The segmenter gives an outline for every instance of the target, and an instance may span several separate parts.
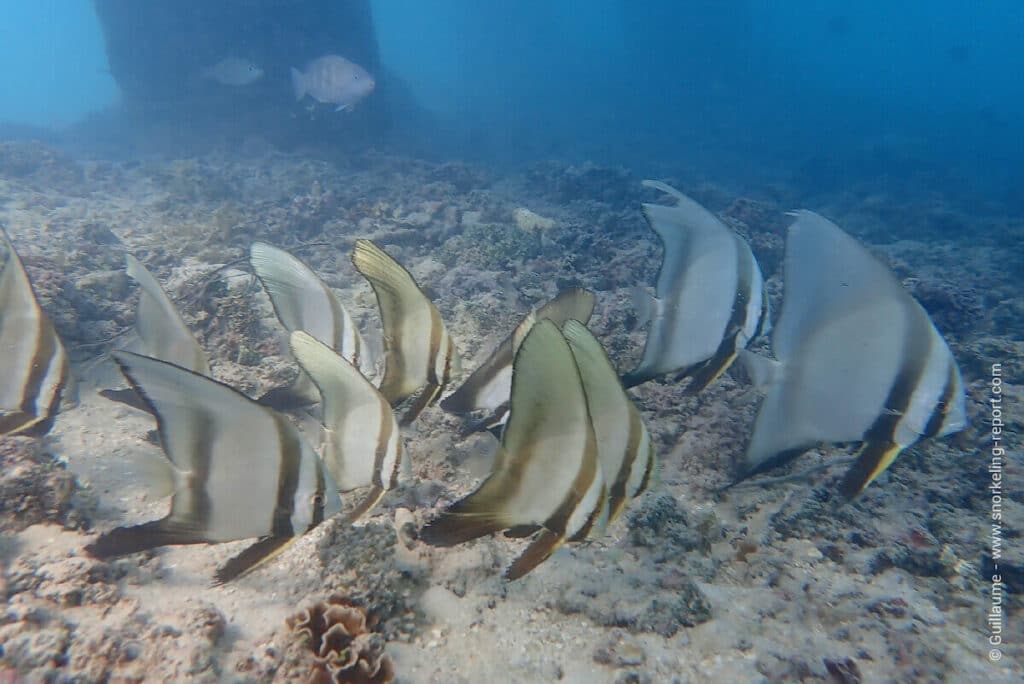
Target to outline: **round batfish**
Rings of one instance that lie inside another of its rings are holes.
[[[228,57],[202,71],[202,76],[222,84],[232,86],[246,86],[262,78],[264,73],[262,69],[251,61],[236,57]]]
[[[322,103],[336,104],[338,111],[352,109],[355,104],[373,91],[375,84],[373,77],[363,68],[341,56],[328,55],[316,59],[309,63],[304,72],[292,67],[291,76],[296,100],[300,100],[307,94]]]

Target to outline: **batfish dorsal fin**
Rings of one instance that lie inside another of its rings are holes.
[[[396,486],[403,453],[400,432],[390,404],[372,384],[350,363],[307,333],[297,330],[291,334],[290,343],[292,352],[299,364],[317,386],[323,399],[323,423],[325,430],[323,461],[340,489],[344,491],[358,487],[374,486],[375,490],[370,496],[376,504],[383,492]]]
[[[441,408],[452,413],[463,414],[478,410],[487,410],[493,412],[508,402],[511,385],[511,368],[515,352],[524,337],[538,320],[550,320],[559,326],[572,318],[587,324],[593,313],[596,302],[594,292],[581,288],[569,288],[559,292],[555,297],[533,310],[518,324],[514,330],[464,382],[460,387],[441,402]]]
[[[209,375],[209,368],[206,356],[171,301],[156,280],[140,261],[131,254],[126,254],[126,274],[139,284],[141,291],[136,314],[136,331],[142,343],[142,354],[166,361],[204,375]]]
[[[40,436],[48,432],[65,396],[69,396],[72,382],[67,354],[51,322],[39,305],[23,264],[5,230],[0,226],[0,351],[0,431],[0,435],[21,434]]]
[[[352,256],[353,265],[369,282],[375,293],[383,325],[385,370],[379,391],[394,405],[403,401],[422,388],[428,393],[432,401],[448,383],[452,373],[458,369],[458,356],[437,308],[422,291],[408,271],[374,243],[368,240],[361,239],[356,241]],[[403,424],[413,421],[415,414],[403,417]],[[427,402],[417,408],[425,408]]]

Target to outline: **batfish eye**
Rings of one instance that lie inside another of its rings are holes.
[[[312,496],[311,501],[313,505],[318,507],[324,505],[324,495],[317,493]]]

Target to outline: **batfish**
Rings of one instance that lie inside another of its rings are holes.
[[[337,486],[344,492],[359,487],[371,487],[370,495],[350,513],[350,520],[356,520],[376,505],[386,492],[398,484],[399,470],[405,455],[397,422],[390,404],[356,367],[329,347],[302,330],[291,333],[290,344],[293,355],[318,388],[322,399],[324,438],[321,458]]]
[[[434,402],[459,368],[459,357],[438,310],[420,288],[407,270],[371,241],[362,239],[356,241],[352,257],[354,266],[370,283],[375,293],[382,321],[385,371],[379,390],[394,407],[418,391],[419,395],[399,421],[402,426],[411,424],[424,409]]]
[[[288,332],[303,330],[329,346],[355,365],[367,377],[371,377],[374,371],[374,360],[350,314],[329,286],[324,282],[304,263],[286,251],[262,242],[254,242],[250,250],[250,262],[272,304],[279,321]],[[259,398],[260,403],[280,409],[295,408],[315,403],[320,399],[308,378],[303,373],[292,387],[274,388]]]
[[[710,212],[682,193],[661,182],[644,181],[644,186],[658,189],[674,198],[676,205],[643,204],[643,212],[650,226],[661,239],[664,249],[663,262],[658,274],[655,299],[640,299],[641,318],[650,321],[643,357],[638,367],[622,379],[626,387],[631,387],[668,373],[678,373],[691,379],[687,389],[691,393],[699,392],[720,376],[734,361],[738,351],[767,329],[769,320],[768,302],[760,269],[747,243]]]
[[[162,360],[203,375],[211,375],[206,355],[157,281],[141,262],[132,255],[126,254],[127,275],[139,284],[141,290],[136,311],[135,330],[140,342],[139,353]],[[100,395],[108,399],[124,403],[143,410],[148,410],[147,404],[130,388],[114,390],[101,390]]]
[[[594,530],[595,535],[603,533],[607,524],[615,521],[622,512],[627,501],[637,496],[647,489],[657,463],[649,433],[638,410],[623,388],[615,369],[601,344],[581,321],[567,320],[563,327],[563,333],[570,346],[581,376],[598,446],[598,454],[607,491],[608,512]]]
[[[585,538],[606,509],[606,490],[598,455],[598,445],[586,401],[583,384],[569,344],[553,321],[541,320],[531,327],[514,357],[509,417],[493,471],[474,492],[454,503],[421,530],[421,539],[431,545],[450,546],[503,530],[511,530],[514,537],[540,530],[522,555],[513,562],[504,575],[512,581],[531,571],[568,540]]]
[[[788,233],[785,260],[785,290],[781,314],[771,342],[777,362],[748,352],[742,357],[754,379],[766,391],[743,462],[741,476],[747,476],[782,463],[819,442],[861,442],[860,453],[841,483],[841,492],[850,499],[858,494],[888,466],[903,449],[925,438],[953,434],[966,426],[965,398],[960,372],[950,350],[923,308],[907,293],[886,266],[836,225],[811,211],[798,211]]]
[[[39,305],[25,269],[6,231],[0,226],[0,436],[19,434],[39,436],[48,433],[59,410],[75,403],[74,383],[65,349],[51,322]]]
[[[151,413],[156,417],[161,445],[173,468],[174,480],[170,514],[159,520],[115,529],[99,536],[86,550],[96,558],[110,558],[167,545],[214,543],[257,537],[261,540],[219,568],[215,580],[225,582],[249,571],[281,550],[289,542],[342,510],[338,489],[316,454],[286,417],[252,400],[225,384],[166,362],[120,350],[111,354],[132,387],[149,404]]]

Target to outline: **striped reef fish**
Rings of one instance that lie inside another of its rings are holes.
[[[51,322],[39,305],[25,269],[6,231],[0,226],[0,436],[20,434],[36,436],[45,435],[51,428],[57,413],[75,403],[75,388],[66,352]]]
[[[321,455],[326,468],[341,491],[346,492],[359,487],[371,487],[370,493],[348,516],[353,522],[374,507],[387,491],[398,485],[400,467],[409,465],[407,455],[403,448],[399,428],[390,404],[359,370],[329,347],[303,331],[294,331],[290,338],[290,346],[295,359],[316,385],[322,398],[324,439]]]
[[[494,469],[474,492],[452,504],[421,530],[420,538],[430,545],[449,546],[507,529],[509,536],[527,536],[539,530],[525,551],[515,560],[505,573],[507,580],[519,579],[545,560],[566,541],[585,539],[607,508],[605,484],[598,455],[598,444],[588,410],[583,384],[569,344],[553,321],[543,320],[531,327],[514,357],[509,419],[503,434]]]
[[[374,359],[351,316],[330,287],[303,262],[286,251],[262,242],[254,242],[250,249],[250,262],[256,275],[271,301],[278,319],[288,332],[303,330],[332,348],[357,367],[367,377],[372,377],[374,370]],[[292,387],[272,389],[259,399],[260,403],[280,409],[294,408],[315,403],[319,400],[316,389],[303,373]]]
[[[596,298],[593,292],[580,288],[570,288],[560,292],[552,299],[531,311],[517,326],[513,331],[463,383],[460,387],[442,401],[439,405],[446,411],[457,414],[465,414],[475,411],[487,411],[487,416],[483,420],[473,425],[470,431],[482,429],[494,429],[504,425],[507,418],[512,379],[512,366],[515,353],[524,337],[538,320],[550,320],[560,327],[571,318],[586,324],[593,314]]]
[[[664,254],[657,280],[655,299],[644,293],[637,298],[640,320],[650,322],[642,360],[636,369],[622,378],[626,387],[632,387],[667,373],[677,373],[691,379],[687,391],[695,394],[715,381],[735,360],[737,352],[769,327],[769,312],[762,274],[748,244],[708,210],[667,184],[647,180],[643,186],[657,189],[673,197],[676,205],[643,204],[643,212],[650,226],[663,242]]]
[[[948,346],[921,305],[911,297],[882,262],[832,222],[810,211],[798,211],[788,233],[784,266],[785,288],[781,314],[771,342],[777,362],[745,351],[743,358],[755,382],[766,391],[739,474],[744,477],[789,460],[819,442],[861,442],[860,452],[839,486],[843,495],[852,499],[893,462],[901,450],[925,438],[952,434],[966,427],[965,397],[960,372]]]
[[[136,311],[135,330],[140,342],[139,353],[162,360],[203,375],[211,375],[206,355],[180,316],[176,308],[156,280],[140,261],[131,254],[126,254],[127,275],[138,283],[141,291]],[[108,399],[124,403],[143,410],[148,410],[146,403],[130,388],[114,390],[101,390],[100,395]]]
[[[608,511],[593,531],[593,535],[601,535],[608,524],[615,521],[621,514],[627,501],[637,496],[648,488],[656,467],[656,460],[649,433],[638,410],[623,388],[613,364],[600,343],[582,322],[568,319],[563,326],[563,334],[568,342],[580,373],[597,442],[599,459],[607,490]]]
[[[244,574],[282,550],[291,541],[342,510],[337,488],[316,454],[286,417],[252,400],[227,385],[169,363],[121,350],[111,354],[134,390],[150,405],[150,412],[156,417],[161,446],[170,462],[174,480],[171,511],[165,518],[133,526],[119,527],[101,535],[85,549],[96,558],[110,558],[166,545],[214,543],[258,537],[259,541],[219,568],[215,580],[222,583]]]
[[[408,271],[370,240],[358,239],[351,256],[354,266],[370,283],[375,293],[382,321],[385,369],[379,392],[394,406],[421,391],[400,420],[402,426],[411,424],[422,411],[436,400],[453,375],[459,371],[459,355],[436,307],[422,291]]]

